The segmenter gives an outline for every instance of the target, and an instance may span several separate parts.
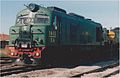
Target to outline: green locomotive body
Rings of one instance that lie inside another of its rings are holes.
[[[50,59],[53,60],[57,58],[58,57],[63,57],[65,54],[70,56],[71,58],[72,54],[75,58],[77,54],[77,59],[85,53],[83,50],[91,48],[90,45],[91,46],[95,47],[94,51],[95,49],[96,51],[96,47],[102,47],[103,37],[102,25],[91,20],[92,19],[87,19],[82,16],[72,13],[67,14],[65,10],[55,7],[47,7],[47,8],[34,4],[30,4],[27,8],[21,11],[17,14],[16,22],[15,25],[10,28],[10,39],[9,47],[8,47],[11,51],[11,57],[15,58],[19,58],[22,57],[22,61],[23,60],[27,59],[27,63],[28,61],[33,63],[33,60],[38,61],[35,63],[39,63],[42,57],[47,58],[47,60],[46,61]],[[95,55],[95,53],[99,55],[100,54],[99,50],[98,52],[93,52]],[[70,49],[75,49],[76,52],[74,52]],[[77,52],[78,49],[83,49],[79,51],[81,52]],[[88,54],[86,50],[86,54],[90,55]],[[59,59],[63,60],[60,58],[59,58]],[[74,55],[75,53],[75,57]]]
[[[100,43],[98,42],[102,42],[102,34],[101,29],[102,31],[102,26],[98,23],[91,21],[93,20],[87,19],[86,19],[82,16],[77,15],[73,13],[66,14],[66,13],[61,11],[61,10],[62,9],[58,10],[60,8],[52,7],[44,8],[46,7],[40,7],[40,9],[36,12],[35,13],[30,11],[29,9],[25,9],[18,13],[15,26],[12,26],[10,29],[10,35],[11,39],[10,41],[10,45],[13,46],[12,42],[16,40],[20,35],[18,34],[22,34],[27,36],[29,35],[32,37],[28,37],[32,39],[32,41],[36,41],[37,44],[36,47],[46,46],[57,45],[82,45],[93,44],[95,45]],[[29,33],[29,34],[23,32],[25,31]]]

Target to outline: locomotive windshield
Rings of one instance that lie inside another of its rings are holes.
[[[34,22],[37,23],[49,23],[49,16],[45,14],[37,14],[36,13]]]
[[[19,24],[27,24],[33,22],[33,19],[29,17],[29,14],[25,14],[25,15],[18,16],[17,19],[16,23]]]
[[[49,16],[45,14],[36,14],[34,18],[32,17],[33,18],[29,17],[29,15],[27,13],[26,15],[18,16],[17,19],[16,24],[27,24],[32,23],[37,24],[35,23],[39,24],[37,23],[48,24],[49,22]]]

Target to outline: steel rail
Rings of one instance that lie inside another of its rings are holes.
[[[24,72],[26,72],[34,70],[42,69],[42,67],[38,66],[20,66],[18,67],[11,68],[9,69],[5,69],[1,70],[0,76],[2,77],[7,75],[16,74]]]

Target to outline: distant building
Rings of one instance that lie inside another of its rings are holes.
[[[5,34],[0,34],[0,48],[5,48],[6,45],[8,45],[10,39],[9,35]]]

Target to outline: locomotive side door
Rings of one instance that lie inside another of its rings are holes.
[[[103,32],[101,27],[96,27],[96,42],[102,42],[103,38],[103,34],[102,36]]]
[[[59,16],[55,16],[54,18],[53,27],[54,25],[54,30],[56,33],[56,45],[59,45],[60,43],[60,35],[61,33],[60,28],[61,24],[60,17]]]

